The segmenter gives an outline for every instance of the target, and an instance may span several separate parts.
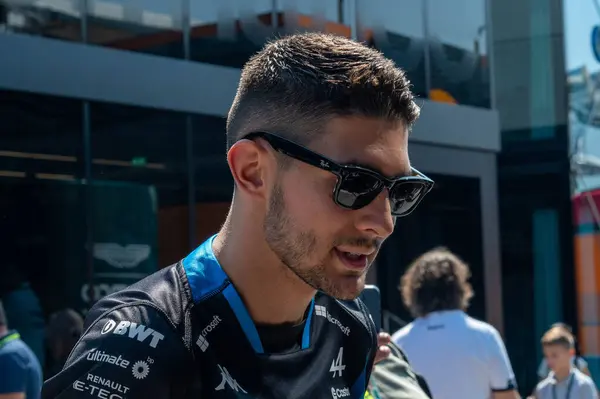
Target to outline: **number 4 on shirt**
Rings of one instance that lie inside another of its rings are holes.
[[[338,354],[336,359],[332,360],[332,363],[329,371],[333,373],[333,378],[335,378],[337,373],[339,377],[342,377],[342,373],[345,369],[346,367],[347,366],[343,364],[343,347],[340,347]]]

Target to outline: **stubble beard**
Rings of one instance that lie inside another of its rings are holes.
[[[324,260],[308,266],[307,261],[314,253],[318,247],[316,234],[312,231],[299,231],[286,209],[284,194],[279,180],[275,185],[263,227],[267,244],[280,260],[283,265],[304,282],[315,289],[342,300],[352,299],[357,296],[351,294],[351,298],[338,286],[328,278]]]

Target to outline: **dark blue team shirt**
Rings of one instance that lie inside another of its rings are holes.
[[[43,380],[41,367],[35,355],[32,351],[18,336],[15,332],[10,332],[6,335],[0,337],[0,394],[20,392],[26,392],[26,399],[39,399]]]

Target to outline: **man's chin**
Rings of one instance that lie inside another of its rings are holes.
[[[356,299],[362,292],[365,286],[365,281],[364,276],[358,277],[353,276],[351,277],[345,277],[336,281],[332,281],[327,287],[322,287],[321,291],[339,300],[344,300],[344,301]]]

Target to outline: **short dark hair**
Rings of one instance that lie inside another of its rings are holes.
[[[436,248],[418,257],[409,267],[401,279],[400,289],[405,305],[415,317],[422,317],[433,312],[447,310],[466,310],[473,293],[471,286],[468,281],[470,274],[470,270],[467,264],[456,255],[447,249],[443,248]]]
[[[242,71],[238,89],[227,119],[227,149],[243,136],[254,131],[270,131],[284,136],[300,144],[306,145],[322,128],[329,119],[336,116],[359,116],[385,118],[391,121],[402,121],[409,129],[418,118],[420,110],[414,101],[410,83],[405,73],[379,51],[343,37],[322,33],[305,33],[288,36],[270,42],[247,62]]]
[[[560,326],[556,326],[549,329],[542,337],[541,342],[542,346],[553,346],[557,345],[562,346],[566,349],[573,349],[575,345],[575,340],[573,334],[567,329]]]

